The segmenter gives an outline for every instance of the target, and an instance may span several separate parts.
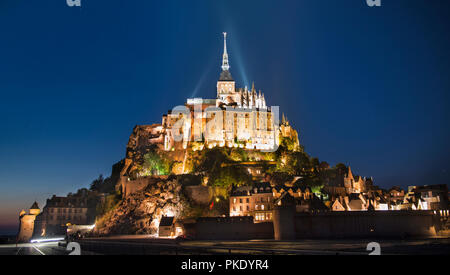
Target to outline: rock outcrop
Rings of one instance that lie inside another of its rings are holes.
[[[157,232],[160,220],[163,215],[179,217],[182,217],[185,210],[189,203],[183,195],[181,191],[182,187],[178,183],[176,179],[166,180],[162,180],[154,184],[148,186],[139,192],[135,193],[120,201],[119,205],[114,209],[109,212],[97,221],[94,234],[101,235],[134,234],[154,234]]]
[[[154,124],[150,125],[139,125],[135,126],[127,144],[126,153],[125,164],[122,170],[121,174],[124,176],[129,175],[141,165],[143,161],[143,156],[149,151],[152,146],[156,146],[158,149],[163,150],[163,143],[164,139],[163,134],[163,129],[162,125],[158,124]]]

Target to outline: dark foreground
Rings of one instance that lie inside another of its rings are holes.
[[[184,241],[180,242],[170,239],[156,239],[145,236],[121,236],[117,237],[84,239],[79,241],[82,255],[95,255],[99,254],[114,255],[211,255],[231,254],[236,255],[352,255],[368,255],[367,245],[372,242],[379,242],[382,255],[450,255],[450,238],[419,239],[409,240],[308,240],[286,241],[261,240],[241,241]],[[0,255],[69,255],[64,243],[52,242],[50,243],[13,245],[0,245]]]

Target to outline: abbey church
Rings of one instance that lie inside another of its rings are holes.
[[[226,40],[228,34],[224,33],[224,49],[220,76],[217,82],[217,95],[215,99],[208,99],[196,98],[188,99],[183,109],[170,111],[162,118],[162,127],[164,138],[164,149],[168,151],[176,149],[181,145],[184,150],[190,141],[199,142],[204,146],[211,148],[218,146],[272,151],[277,150],[279,130],[278,122],[279,120],[278,109],[267,107],[265,96],[252,85],[251,89],[246,88],[236,88],[236,83],[231,75]]]

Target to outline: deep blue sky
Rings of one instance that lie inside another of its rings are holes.
[[[251,85],[252,80],[264,92],[269,105],[278,105],[298,131],[308,153],[332,164],[342,162],[351,165],[356,174],[375,177],[375,183],[383,187],[448,183],[450,155],[449,143],[450,41],[450,1],[428,0],[383,0],[380,8],[368,8],[363,0],[298,0],[156,1],[82,0],[82,8],[68,7],[65,0],[1,0],[0,5],[0,164],[0,228],[5,229],[9,223],[16,230],[18,213],[36,200],[41,204],[53,194],[64,195],[87,185],[101,173],[109,175],[112,164],[124,157],[126,143],[135,124],[159,123],[163,113],[192,96],[213,98],[220,69],[223,31],[228,31],[231,71],[239,86]]]

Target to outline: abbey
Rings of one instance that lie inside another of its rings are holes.
[[[277,149],[279,132],[278,121],[278,109],[267,107],[265,96],[252,85],[251,89],[246,88],[236,88],[236,84],[231,74],[228,56],[226,40],[227,34],[223,32],[224,38],[224,49],[220,76],[217,82],[217,94],[215,99],[208,99],[196,98],[188,99],[182,110],[172,110],[163,116],[162,123],[165,150],[173,150],[178,148],[177,143],[185,149],[191,141],[201,143],[200,150],[205,146],[212,148],[218,146],[238,147],[242,148],[273,151]]]

